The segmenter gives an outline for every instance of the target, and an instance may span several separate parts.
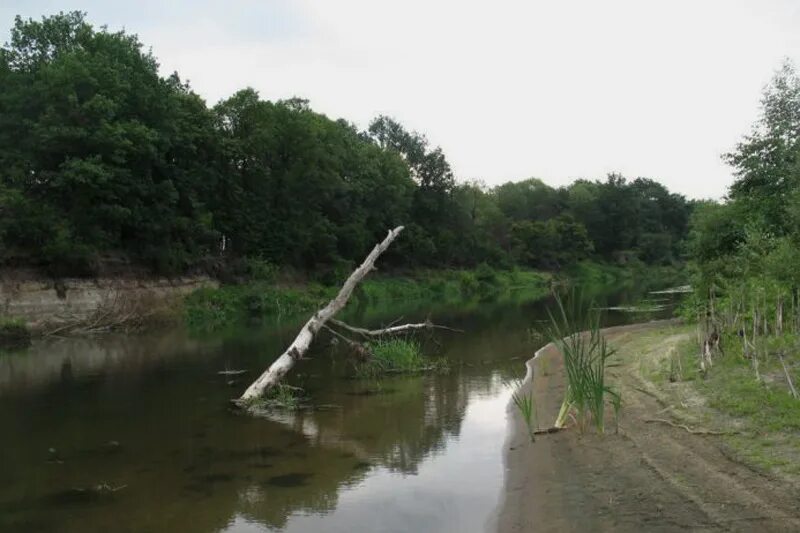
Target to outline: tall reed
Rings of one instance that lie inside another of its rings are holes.
[[[523,391],[523,380],[519,378],[507,382],[507,385],[513,388],[512,395],[512,400],[525,421],[531,442],[535,442],[535,432],[538,427],[535,402],[532,387],[526,392]]]
[[[554,311],[548,310],[550,322],[547,328],[548,336],[562,354],[567,382],[565,394],[561,409],[555,423],[556,427],[563,427],[574,409],[579,430],[584,431],[591,420],[600,434],[604,431],[606,397],[609,398],[616,415],[621,404],[621,396],[605,383],[605,370],[609,359],[616,351],[610,348],[601,332],[600,323],[600,313],[591,302],[585,304],[580,296],[574,293],[565,303],[559,295],[555,295],[556,306]]]

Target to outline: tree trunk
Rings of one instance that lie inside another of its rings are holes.
[[[380,243],[376,245],[363,262],[346,280],[336,297],[332,300],[322,309],[316,312],[300,331],[295,339],[282,355],[272,363],[270,367],[250,385],[236,402],[240,404],[246,404],[262,396],[267,390],[273,386],[305,355],[318,331],[339,311],[345,306],[356,286],[368,273],[374,269],[374,264],[380,255],[384,252],[403,229],[403,226],[399,226],[389,232],[386,238]]]

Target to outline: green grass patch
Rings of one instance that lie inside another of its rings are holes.
[[[302,389],[298,387],[294,387],[284,383],[279,383],[266,391],[265,395],[255,401],[256,406],[260,408],[284,410],[296,410],[302,407],[305,403],[306,399]]]
[[[686,382],[692,382],[703,379],[700,372],[697,342],[693,339],[678,342],[676,346],[668,350],[664,357],[642,357],[640,361],[640,370],[643,376],[655,383],[660,384]],[[637,338],[646,341],[637,349],[641,352],[648,352],[651,345],[657,344],[660,338],[664,336],[664,331],[656,331],[653,335],[637,334]],[[675,333],[687,331],[686,328],[675,329]]]
[[[394,338],[392,339],[383,339],[369,342],[366,346],[371,355],[366,361],[358,361],[354,366],[356,376],[361,378],[376,377],[389,374],[403,374],[429,372],[446,372],[449,368],[445,359],[428,357],[424,356],[419,341],[407,338]]]
[[[30,330],[24,321],[20,319],[0,317],[0,349],[7,349],[11,350],[24,348],[30,345],[31,341],[31,334]]]
[[[419,300],[456,301],[472,298],[495,297],[512,290],[527,290],[545,295],[549,275],[537,271],[517,270],[495,270],[486,265],[482,265],[473,270],[420,270],[405,276],[377,276],[366,279],[354,295],[355,300],[365,303],[375,303],[401,299],[408,300]]]
[[[761,432],[800,431],[800,400],[792,397],[780,362],[773,350],[792,342],[785,337],[759,340],[763,344],[759,352],[758,377],[752,359],[743,358],[741,350],[741,342],[736,336],[728,335],[723,340],[725,355],[716,355],[713,359],[713,366],[702,376],[699,369],[699,346],[695,339],[682,343],[673,358],[675,362],[664,361],[657,374],[658,380],[663,381],[676,374],[675,367],[680,366],[680,381],[694,381],[696,388],[708,401],[709,406],[724,413],[741,419],[749,429]],[[796,387],[800,380],[797,370],[800,365],[798,354],[786,351],[785,360]]]
[[[757,380],[749,363],[726,358],[726,360],[717,362],[709,372],[709,376],[702,384],[703,393],[709,398],[709,405],[735,416],[747,418],[753,426],[767,431],[800,430],[800,401],[791,396],[785,383],[777,380],[772,384]],[[767,369],[762,364],[761,373]]]
[[[280,319],[311,311],[317,308],[335,295],[335,289],[312,284],[297,288],[276,286],[269,282],[255,282],[246,284],[222,286],[218,288],[201,288],[190,294],[184,302],[185,319],[190,328],[197,331],[210,331],[222,329],[233,325],[271,318]]]
[[[638,260],[632,260],[622,265],[586,260],[571,266],[565,271],[569,278],[578,282],[583,288],[584,294],[590,294],[594,288],[601,292],[609,286],[635,286],[642,290],[655,290],[670,286],[675,286],[687,283],[687,275],[684,268],[670,265],[648,265]]]
[[[496,271],[485,265],[473,270],[421,270],[406,276],[376,276],[367,278],[356,289],[348,307],[394,305],[398,302],[419,302],[454,303],[467,300],[500,297],[513,291],[522,290],[532,298],[546,295],[548,275],[533,271]],[[201,288],[189,295],[184,301],[184,318],[193,331],[212,331],[260,320],[288,318],[310,312],[322,306],[338,292],[342,279],[329,286],[313,283],[298,285],[276,285],[272,280],[254,280],[247,283],[224,285],[218,288]]]

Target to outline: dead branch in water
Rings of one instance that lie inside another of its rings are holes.
[[[342,286],[337,296],[310,318],[284,353],[276,359],[268,369],[245,390],[236,403],[242,405],[261,397],[269,389],[279,382],[294,365],[299,360],[303,358],[315,336],[337,312],[345,306],[356,287],[370,271],[374,269],[375,262],[378,258],[391,244],[403,229],[403,225],[389,231],[385,239],[374,247],[359,267],[354,270]]]
[[[374,263],[391,244],[403,229],[403,225],[389,231],[385,239],[374,247],[360,266],[353,271],[344,283],[336,297],[313,315],[303,327],[290,345],[244,392],[235,402],[238,406],[247,406],[264,395],[266,391],[275,386],[298,361],[304,357],[317,333],[324,328],[332,332],[337,338],[342,340],[365,357],[369,356],[368,350],[360,343],[331,328],[328,323],[366,338],[372,338],[423,329],[453,329],[427,322],[418,324],[398,325],[376,330],[354,327],[333,318],[347,303],[357,285],[375,268]]]
[[[724,431],[702,430],[693,429],[686,425],[676,423],[666,419],[656,418],[652,419],[643,419],[643,422],[648,423],[659,423],[668,425],[675,428],[683,429],[691,434],[698,435],[729,435],[738,434],[741,432],[735,431]]]
[[[417,330],[428,329],[440,329],[458,332],[464,331],[457,329],[435,324],[428,320],[422,323],[407,324],[372,330],[352,326],[341,321],[332,318],[328,321],[334,325],[353,333],[358,334],[367,338],[372,338],[393,335]]]

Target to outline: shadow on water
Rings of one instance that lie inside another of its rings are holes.
[[[390,378],[380,381],[353,380],[340,350],[320,341],[290,379],[310,393],[315,403],[329,408],[296,413],[276,412],[259,419],[231,412],[226,404],[292,340],[300,322],[290,322],[198,340],[183,333],[59,340],[39,343],[26,353],[0,357],[0,423],[4,429],[0,471],[0,530],[122,531],[305,531],[395,530],[460,531],[484,522],[496,503],[503,480],[501,446],[505,436],[506,378],[522,373],[523,363],[537,348],[529,343],[528,327],[545,317],[543,303],[521,294],[501,302],[477,301],[444,305],[410,303],[381,310],[363,308],[348,310],[348,320],[369,326],[388,323],[401,314],[409,321],[427,318],[465,330],[463,334],[441,332],[427,341],[425,349],[446,355],[452,368],[449,374]],[[249,370],[234,387],[219,370]],[[614,303],[634,301],[634,289],[608,297]],[[629,318],[609,314],[608,322],[621,324]],[[102,486],[122,488],[113,492],[92,490]]]

